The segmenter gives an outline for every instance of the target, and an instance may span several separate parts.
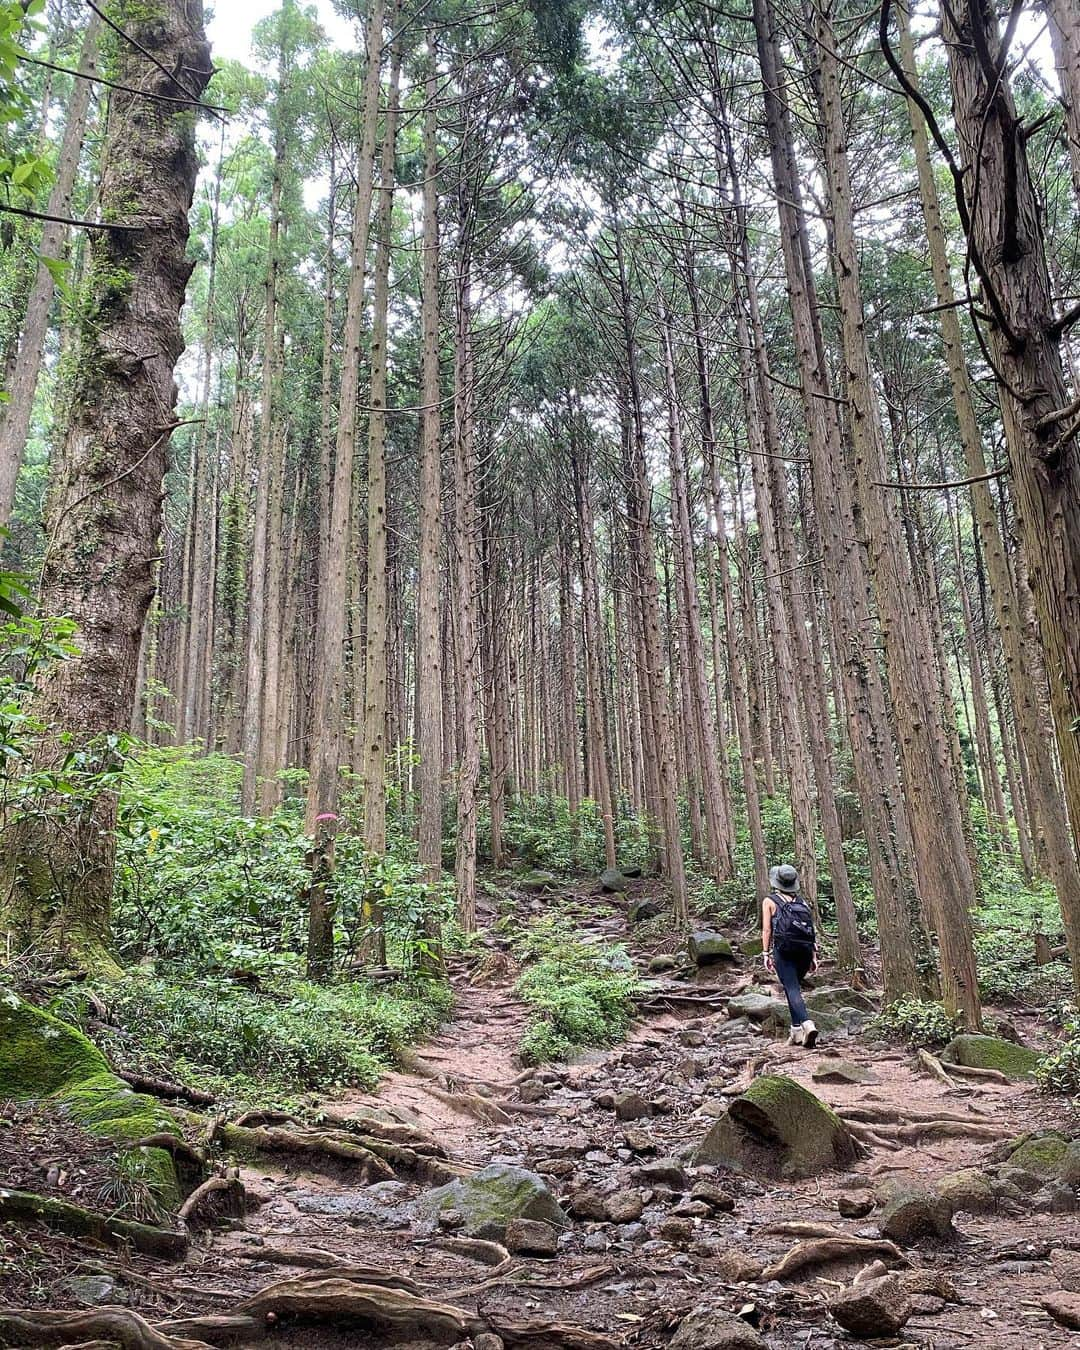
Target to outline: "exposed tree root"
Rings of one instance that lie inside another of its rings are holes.
[[[244,1113],[233,1122],[236,1126],[255,1128],[261,1126],[270,1126],[287,1125],[298,1126],[302,1123],[292,1114],[281,1110],[269,1109],[256,1109]]]
[[[157,1132],[126,1145],[126,1149],[147,1148],[156,1148],[167,1152],[173,1157],[174,1161],[187,1167],[194,1174],[198,1176],[206,1172],[206,1159],[204,1150],[194,1148],[181,1137],[168,1132]]]
[[[973,1124],[971,1116],[945,1111],[905,1111],[897,1107],[881,1105],[861,1105],[838,1108],[837,1112],[846,1122],[853,1121],[868,1123],[876,1128],[880,1124],[908,1125],[944,1121],[961,1124]]]
[[[167,1320],[157,1324],[157,1330],[162,1334],[176,1338],[189,1337],[190,1341],[176,1340],[169,1344],[187,1344],[206,1345],[231,1344],[241,1339],[245,1341],[262,1338],[266,1331],[265,1325],[253,1317],[234,1314],[207,1314],[199,1316]]]
[[[491,1319],[491,1325],[508,1346],[552,1347],[562,1347],[566,1350],[618,1350],[622,1342],[611,1337],[560,1322],[548,1321],[526,1322],[512,1322],[499,1319]]]
[[[944,1067],[941,1061],[927,1050],[920,1048],[917,1052],[917,1057],[921,1066],[934,1077],[951,1089],[957,1086]]]
[[[824,1264],[833,1260],[866,1256],[885,1256],[900,1264],[907,1264],[903,1254],[895,1244],[883,1239],[867,1239],[844,1235],[823,1238],[799,1243],[791,1249],[778,1261],[767,1267],[760,1278],[764,1281],[785,1279],[810,1266]]]
[[[963,1065],[953,1063],[948,1066],[948,1074],[979,1080],[991,1081],[1009,1085],[1011,1080],[1003,1073],[997,1070]]]
[[[427,1093],[462,1114],[487,1123],[506,1125],[510,1119],[508,1113],[492,1102],[474,1093],[448,1092],[429,1082],[423,1086]]]
[[[123,1219],[102,1216],[69,1202],[28,1192],[0,1189],[0,1219],[27,1222],[40,1222],[51,1228],[76,1237],[88,1238],[110,1247],[128,1245],[141,1252],[169,1260],[182,1260],[188,1251],[188,1239],[186,1234]]]
[[[245,1194],[243,1185],[233,1168],[230,1175],[214,1176],[205,1181],[188,1196],[178,1212],[178,1218],[190,1225],[213,1194],[225,1201],[224,1209],[235,1218],[243,1215]]]
[[[851,1134],[861,1142],[873,1148],[883,1149],[887,1151],[898,1151],[901,1146],[895,1139],[887,1138],[865,1124],[852,1120],[846,1116],[842,1117],[845,1125]]]
[[[0,1344],[27,1350],[31,1347],[72,1347],[80,1342],[114,1347],[118,1345],[125,1350],[206,1350],[206,1341],[173,1336],[155,1328],[133,1311],[115,1308],[82,1312],[30,1311],[0,1312]]]
[[[508,1268],[513,1259],[506,1247],[499,1243],[480,1239],[461,1237],[448,1237],[438,1239],[432,1243],[434,1247],[499,1269]]]
[[[215,1098],[205,1091],[170,1081],[121,1070],[116,1070],[116,1075],[137,1091],[169,1100],[185,1101],[191,1104],[207,1106],[214,1104]]]
[[[325,1108],[321,1113],[320,1124],[324,1122],[336,1128],[345,1130],[362,1137],[369,1147],[372,1138],[408,1148],[416,1154],[447,1157],[446,1150],[432,1134],[408,1124],[381,1119],[375,1112],[361,1109],[345,1113]]]
[[[390,1288],[328,1276],[323,1278],[290,1280],[272,1284],[241,1304],[235,1311],[261,1322],[283,1318],[299,1319],[306,1322],[355,1321],[368,1324],[382,1331],[415,1333],[458,1339],[464,1337],[475,1319],[461,1309],[424,1298],[401,1288]]]
[[[349,1163],[358,1165],[365,1183],[393,1179],[394,1173],[388,1163],[350,1136],[338,1133],[302,1129],[292,1130],[264,1127],[250,1128],[217,1121],[213,1129],[214,1140],[242,1155],[280,1154],[302,1157],[309,1163]]]
[[[763,1226],[756,1230],[759,1234],[805,1238],[826,1238],[847,1236],[843,1231],[832,1224],[798,1221],[777,1221]]]
[[[969,1138],[987,1140],[998,1140],[1010,1137],[1012,1132],[1009,1128],[982,1123],[960,1122],[948,1119],[935,1119],[896,1127],[895,1134],[900,1141],[906,1143],[916,1143],[924,1139],[957,1138]]]

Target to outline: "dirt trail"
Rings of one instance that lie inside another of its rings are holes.
[[[513,1055],[525,1025],[525,1011],[513,995],[514,969],[495,943],[490,960],[456,970],[457,1004],[453,1019],[417,1052],[412,1068],[389,1075],[376,1094],[349,1093],[331,1103],[339,1114],[374,1107],[423,1127],[444,1147],[453,1165],[466,1171],[495,1161],[525,1166],[543,1175],[574,1219],[553,1260],[519,1257],[495,1269],[443,1244],[447,1236],[426,1218],[422,1201],[430,1181],[400,1169],[396,1179],[365,1185],[352,1168],[265,1165],[244,1169],[244,1181],[258,1206],[231,1230],[218,1227],[201,1234],[183,1270],[157,1269],[131,1296],[149,1318],[224,1311],[271,1282],[310,1273],[319,1262],[357,1263],[411,1279],[424,1295],[506,1326],[552,1319],[630,1347],[665,1347],[681,1318],[699,1307],[748,1317],[770,1349],[833,1350],[855,1343],[827,1315],[825,1302],[871,1258],[865,1255],[810,1267],[785,1280],[767,1279],[761,1271],[800,1241],[800,1224],[876,1239],[877,1218],[844,1219],[836,1203],[895,1175],[925,1182],[985,1161],[994,1141],[980,1138],[934,1138],[890,1148],[874,1147],[849,1170],[786,1183],[717,1173],[712,1179],[730,1202],[720,1209],[694,1201],[688,1191],[705,1175],[680,1159],[701,1141],[716,1115],[756,1071],[790,1074],[838,1109],[886,1107],[905,1119],[949,1114],[1010,1135],[1062,1125],[1059,1106],[1025,1086],[980,1081],[952,1088],[920,1071],[912,1055],[835,1033],[809,1053],[728,1018],[723,999],[749,982],[751,961],[705,969],[686,982],[661,977],[659,992],[623,1044],[525,1074]],[[1080,1341],[1046,1314],[1040,1301],[1061,1288],[1047,1258],[1052,1247],[1080,1252],[1078,1215],[1018,1213],[957,1217],[955,1236],[943,1241],[920,1240],[904,1250],[904,1265],[947,1277],[960,1301],[924,1294],[900,1338],[874,1342],[946,1350],[1054,1350]],[[273,1343],[317,1347],[434,1345],[414,1334],[394,1338],[320,1326],[277,1335]],[[873,1070],[880,1082],[859,1086],[813,1081],[814,1069],[842,1058]],[[589,924],[602,941],[627,937],[624,911],[588,898]],[[629,1220],[617,1223],[591,1212],[582,1197],[617,1193],[636,1195]],[[639,1093],[650,1113],[632,1122],[616,1120],[610,1095],[625,1089]],[[507,1344],[574,1345],[573,1337],[533,1335]],[[736,1341],[688,1341],[706,1350]],[[633,953],[644,967],[652,950]]]

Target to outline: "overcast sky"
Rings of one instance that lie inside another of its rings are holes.
[[[252,30],[257,23],[280,7],[280,0],[247,0],[241,5],[232,0],[217,0],[214,14],[207,24],[207,31],[215,60],[233,59],[248,63],[250,55],[250,39]],[[323,27],[336,45],[344,49],[355,48],[354,24],[339,17],[335,12],[330,0],[315,0],[315,6]]]

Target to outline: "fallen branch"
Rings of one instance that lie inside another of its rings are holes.
[[[188,1251],[188,1239],[186,1234],[123,1219],[102,1216],[69,1202],[21,1191],[0,1189],[0,1220],[44,1223],[48,1227],[75,1237],[87,1238],[113,1248],[127,1244],[141,1252],[169,1260],[182,1260]]]
[[[117,1076],[137,1091],[169,1100],[182,1100],[197,1105],[213,1105],[216,1099],[210,1094],[200,1089],[192,1088],[167,1080],[155,1078],[127,1071],[117,1070]]]
[[[847,1235],[824,1238],[800,1243],[788,1251],[785,1256],[765,1269],[761,1277],[764,1282],[789,1278],[793,1274],[810,1266],[824,1264],[835,1260],[874,1255],[887,1256],[899,1264],[907,1264],[903,1254],[895,1244],[883,1239],[866,1239]]]
[[[107,1308],[93,1311],[69,1312],[30,1310],[0,1312],[0,1344],[27,1349],[31,1347],[72,1347],[87,1342],[121,1347],[125,1350],[206,1350],[206,1341],[173,1336],[154,1327],[133,1311],[117,1308]]]

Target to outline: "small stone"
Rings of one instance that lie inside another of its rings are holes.
[[[604,1090],[596,1095],[593,1100],[595,1105],[600,1109],[605,1110],[615,1110],[615,1093],[610,1090]]]
[[[122,1304],[128,1302],[125,1293],[114,1279],[107,1275],[88,1274],[71,1276],[59,1282],[53,1289],[62,1293],[64,1298],[84,1306],[97,1306],[111,1304]]]
[[[710,1206],[702,1201],[688,1199],[682,1201],[673,1208],[672,1213],[675,1217],[696,1218],[704,1218],[709,1216],[711,1212]]]
[[[843,1217],[851,1219],[862,1219],[872,1212],[874,1205],[873,1197],[867,1192],[857,1192],[852,1194],[841,1194],[838,1198],[836,1203],[839,1214]]]
[[[852,1061],[839,1060],[820,1064],[814,1070],[812,1076],[814,1082],[848,1084],[855,1085],[880,1083],[881,1079],[869,1069]]]
[[[650,973],[657,974],[676,969],[678,965],[677,959],[673,956],[665,954],[660,954],[651,958],[648,964],[648,969]]]
[[[545,1084],[535,1081],[529,1081],[520,1085],[518,1089],[518,1095],[521,1102],[531,1104],[544,1101],[549,1096],[549,1089]]]
[[[439,1227],[449,1230],[453,1230],[461,1227],[464,1223],[464,1217],[461,1211],[452,1208],[440,1211],[438,1218]]]
[[[656,1141],[645,1131],[639,1128],[632,1127],[623,1132],[623,1139],[628,1149],[637,1154],[646,1154],[655,1153],[658,1147]]]
[[[485,1332],[474,1336],[472,1342],[474,1350],[504,1350],[504,1344],[503,1339],[498,1335],[493,1333]]]
[[[628,1091],[615,1094],[613,1102],[614,1109],[617,1119],[624,1121],[631,1121],[651,1116],[651,1110],[649,1105],[638,1093]]]
[[[1080,1295],[1070,1292],[1056,1292],[1042,1298],[1042,1306],[1057,1323],[1071,1330],[1080,1330]]]
[[[583,1240],[583,1250],[590,1252],[603,1252],[607,1250],[608,1244],[606,1237],[601,1233],[588,1233]]]
[[[659,1226],[658,1232],[663,1239],[676,1245],[683,1245],[689,1242],[693,1236],[695,1229],[693,1219],[672,1216],[664,1219]]]
[[[504,1244],[509,1251],[522,1254],[540,1256],[555,1256],[557,1249],[558,1236],[554,1227],[542,1221],[513,1218],[507,1224]]]
[[[844,1329],[857,1336],[867,1338],[894,1335],[902,1328],[912,1313],[910,1300],[894,1276],[886,1275],[878,1278],[854,1284],[834,1297],[828,1304],[830,1313]]]
[[[879,1222],[880,1233],[883,1237],[903,1245],[911,1245],[920,1238],[929,1236],[943,1239],[953,1235],[952,1212],[949,1202],[933,1191],[903,1187],[883,1208]]]
[[[723,1309],[703,1307],[695,1310],[682,1319],[675,1334],[669,1344],[670,1350],[767,1350],[765,1341],[749,1324]]]
[[[722,935],[712,930],[703,929],[694,931],[689,938],[688,947],[690,958],[698,966],[712,965],[725,960],[734,960],[734,953],[730,941]]]
[[[575,1217],[588,1221],[602,1221],[606,1216],[605,1198],[596,1190],[583,1190],[577,1192],[570,1197],[570,1207]]]
[[[631,1223],[640,1219],[644,1211],[644,1206],[640,1193],[626,1189],[617,1191],[606,1197],[604,1203],[605,1217],[611,1222],[621,1224]]]
[[[703,1180],[696,1182],[690,1193],[690,1199],[703,1202],[713,1210],[719,1212],[730,1212],[734,1210],[735,1204],[733,1197],[718,1184],[707,1180]]]
[[[903,1290],[910,1295],[927,1295],[936,1297],[948,1302],[960,1302],[960,1297],[956,1286],[947,1274],[941,1271],[924,1268],[918,1268],[900,1273],[897,1277]]]
[[[688,1184],[688,1178],[685,1169],[677,1159],[669,1157],[663,1157],[643,1163],[635,1171],[634,1178],[652,1186],[664,1186],[682,1191]]]

